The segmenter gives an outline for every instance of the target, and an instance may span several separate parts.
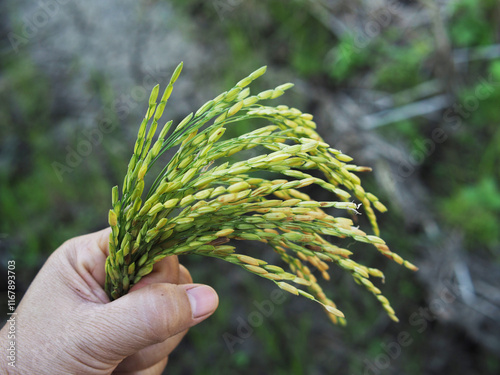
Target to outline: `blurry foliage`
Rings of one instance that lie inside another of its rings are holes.
[[[51,218],[36,215],[45,210],[50,203],[50,196],[42,189],[33,189],[37,181],[44,182],[47,178],[47,168],[50,164],[46,159],[50,141],[42,136],[47,129],[50,106],[47,83],[43,76],[39,74],[28,58],[8,61],[3,60],[2,69],[6,74],[0,90],[1,135],[0,182],[1,193],[0,200],[0,214],[10,220],[2,220],[0,230],[5,236],[4,240],[12,245],[13,252],[25,246],[28,250],[23,258],[30,266],[39,261],[41,246],[51,242],[52,233],[45,235],[43,232]]]
[[[334,80],[338,82],[346,81],[362,68],[369,68],[369,57],[371,54],[371,48],[362,48],[357,45],[355,37],[355,34],[345,34],[333,48],[332,53],[335,57],[330,67],[329,74],[332,78]]]
[[[487,248],[492,251],[499,246],[500,211],[498,206],[500,193],[498,182],[500,178],[500,133],[499,122],[500,84],[499,61],[493,61],[484,67],[476,68],[480,70],[480,77],[486,78],[474,80],[460,91],[458,104],[463,108],[476,108],[466,112],[460,119],[460,126],[457,131],[451,134],[450,144],[446,149],[438,163],[433,159],[436,164],[433,169],[440,179],[443,186],[442,196],[438,202],[443,209],[442,219],[463,231],[468,248],[473,251],[479,248]],[[488,96],[482,99],[478,99],[476,92],[485,84],[488,89]],[[494,256],[496,260],[500,262],[500,256]]]
[[[471,186],[465,186],[459,189],[449,198],[443,201],[443,214],[451,224],[461,228],[465,230],[467,241],[472,250],[478,244],[483,244],[491,246],[498,246],[500,243],[499,218],[500,220],[500,188],[495,180],[490,177],[488,177]]]
[[[380,56],[377,60],[379,65],[375,71],[375,81],[374,86],[391,92],[407,89],[417,85],[425,81],[429,77],[425,77],[422,69],[422,65],[426,60],[432,51],[432,42],[431,38],[421,39],[416,38],[411,40],[405,45],[398,45],[396,41],[384,38],[385,43],[381,46]]]
[[[452,40],[457,47],[474,47],[484,45],[495,44],[495,35],[497,28],[497,20],[495,20],[495,8],[499,8],[497,0],[460,0],[451,2],[450,5],[452,15],[452,19],[449,25],[450,35]]]
[[[110,182],[103,178],[104,168],[97,158],[85,158],[75,171],[65,173],[61,182],[52,166],[53,162],[63,162],[68,151],[66,146],[74,149],[81,137],[81,132],[76,119],[68,131],[71,144],[58,144],[58,130],[53,123],[58,120],[54,113],[55,104],[50,101],[54,96],[42,72],[38,71],[27,55],[13,59],[2,60],[3,81],[0,87],[0,192],[0,216],[9,219],[0,221],[0,231],[9,253],[3,256],[11,258],[16,254],[22,254],[16,257],[28,280],[49,254],[63,242],[69,238],[105,226],[106,220],[102,216],[102,207],[108,206]]]

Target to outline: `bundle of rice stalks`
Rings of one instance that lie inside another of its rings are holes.
[[[195,254],[217,258],[235,264],[252,273],[272,281],[280,288],[296,295],[301,295],[321,304],[333,322],[344,323],[344,315],[324,293],[311,269],[316,269],[328,281],[328,263],[333,263],[351,274],[355,281],[373,293],[393,320],[397,320],[393,308],[369,278],[385,278],[380,270],[364,266],[349,258],[352,252],[336,245],[327,239],[348,237],[356,241],[369,243],[385,256],[415,271],[416,267],[390,250],[380,237],[374,209],[383,212],[387,209],[374,195],[364,190],[356,173],[371,169],[350,164],[352,158],[329,146],[315,131],[316,126],[311,115],[286,106],[264,106],[261,102],[278,97],[294,85],[288,83],[252,96],[248,86],[267,70],[262,67],[240,81],[232,88],[206,103],[194,113],[189,114],[171,131],[172,121],[167,122],[153,143],[158,124],[183,64],[177,67],[158,104],[159,85],[153,88],[149,101],[149,107],[139,129],[138,136],[123,184],[121,198],[117,185],[112,190],[112,208],[109,212],[109,223],[112,229],[106,266],[106,291],[111,299],[116,299],[125,293],[144,276],[151,272],[155,263],[170,255]],[[279,254],[289,271],[260,259],[238,253],[234,244],[239,240],[260,241]],[[353,225],[353,220],[343,216],[336,217],[326,212],[329,207],[359,215],[360,205],[366,214],[376,235],[369,235]],[[227,128],[236,126],[240,121],[258,118],[266,120],[268,125],[237,137],[221,139]],[[178,146],[174,156],[166,164],[145,195],[144,178],[164,152]],[[300,190],[313,183],[331,193],[332,201],[317,201]],[[232,155],[252,148],[265,152],[247,160],[236,161]],[[275,175],[278,179],[265,179],[262,171],[273,172],[264,175]],[[313,170],[321,172],[322,179],[309,174]]]

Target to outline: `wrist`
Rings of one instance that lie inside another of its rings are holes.
[[[15,333],[14,335],[9,331],[10,319],[9,319],[4,326],[0,331],[0,348],[2,349],[0,352],[0,374],[13,375],[18,373],[17,368],[17,354],[15,342]]]

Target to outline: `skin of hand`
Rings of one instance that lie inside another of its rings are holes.
[[[127,295],[111,302],[104,291],[105,274],[104,266],[108,251],[109,228],[98,232],[74,238],[66,242],[51,255],[30,286],[15,312],[15,327],[16,367],[9,366],[4,352],[0,358],[0,373],[5,374],[134,374],[146,375],[161,374],[167,364],[168,356],[179,343],[189,328],[201,322],[214,312],[218,304],[218,296],[212,288],[206,285],[194,284],[187,269],[179,264],[177,257],[170,256],[155,264],[152,273],[142,278]],[[7,328],[6,324],[0,333],[1,348],[8,348]]]

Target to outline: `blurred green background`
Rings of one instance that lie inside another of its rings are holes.
[[[111,1],[45,0],[38,3],[12,0],[0,2],[0,252],[2,301],[6,301],[6,263],[15,258],[17,265],[19,298],[49,254],[66,239],[106,227],[112,185],[121,184],[150,89],[157,83],[164,86],[177,63],[183,59],[185,68],[163,118],[178,120],[261,65],[268,65],[268,73],[254,85],[257,91],[291,80],[297,86],[278,101],[314,114],[319,132],[331,145],[354,157],[354,163],[373,167],[375,171],[360,178],[390,209],[380,217],[381,234],[391,248],[420,267],[415,275],[364,247],[355,248],[363,263],[384,270],[387,282],[382,288],[401,320],[397,325],[389,320],[374,299],[342,273],[332,272],[332,280],[324,286],[349,319],[347,327],[333,327],[317,305],[292,297],[272,303],[273,285],[225,264],[198,257],[182,258],[196,281],[212,285],[220,294],[220,306],[214,317],[194,328],[170,358],[168,374],[500,374],[500,56],[500,3],[495,0],[388,1],[346,0],[185,0]],[[244,243],[250,254],[252,243]]]

